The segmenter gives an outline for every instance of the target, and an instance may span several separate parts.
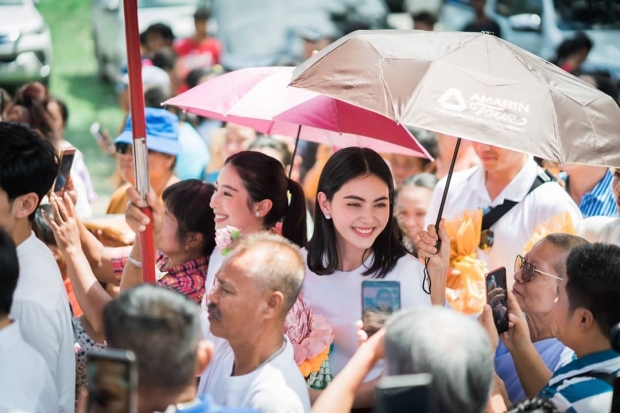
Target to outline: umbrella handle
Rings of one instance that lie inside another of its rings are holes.
[[[290,168],[289,166],[288,178],[291,179],[294,163],[295,157],[297,153],[298,145],[299,142],[302,125],[299,125],[295,142],[294,150],[292,154]]]
[[[456,144],[446,180],[446,184],[443,193],[439,208],[435,226],[438,235],[438,239],[435,246],[438,253],[442,246],[442,241],[439,237],[439,232],[438,228],[441,220],[450,184],[458,154],[461,142],[461,138],[459,137]],[[429,258],[425,258],[425,265],[423,273],[424,276],[423,281],[423,289],[429,296],[431,293],[431,279],[429,275],[428,268]]]

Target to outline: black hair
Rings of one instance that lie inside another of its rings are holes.
[[[412,15],[412,20],[415,22],[420,22],[425,24],[431,27],[432,28],[436,24],[437,20],[435,16],[431,13],[427,11],[421,11],[423,12],[416,13]]]
[[[610,244],[594,243],[577,246],[571,251],[567,259],[567,270],[566,291],[569,303],[569,309],[572,313],[576,308],[585,308],[592,312],[594,319],[603,335],[608,338],[612,329],[620,320],[620,247]]]
[[[560,45],[557,50],[557,55],[556,59],[554,63],[559,64],[565,59],[574,53],[585,48],[589,51],[593,48],[593,44],[590,38],[583,32],[577,32],[574,37],[564,40]]]
[[[192,88],[198,85],[201,78],[215,73],[212,69],[208,68],[201,67],[201,68],[192,69],[187,75],[185,80],[187,84],[188,88]]]
[[[193,301],[178,292],[151,284],[143,284],[124,292],[115,300],[111,301],[104,310],[104,329],[107,342],[110,347],[133,351],[136,356],[140,389],[156,390],[165,394],[175,394],[193,384],[195,379],[198,346],[201,338],[200,318],[199,309]]]
[[[32,129],[27,125],[10,122],[0,122],[0,186],[7,194],[10,203],[18,197],[30,193],[35,193],[38,197],[38,203],[50,190],[58,170],[58,159],[53,146],[49,141],[43,139]],[[29,217],[30,222],[35,219],[36,208]]]
[[[155,86],[147,89],[144,93],[145,107],[152,108],[162,109],[161,103],[162,103],[171,97],[160,87]]]
[[[31,82],[18,89],[15,95],[14,104],[6,110],[5,117],[5,121],[24,123],[28,125],[42,135],[46,139],[54,141],[56,137],[53,128],[53,117],[48,109],[48,104],[50,100],[50,96],[48,90],[42,83],[36,82]]]
[[[387,185],[389,194],[389,218],[386,226],[375,240],[372,247],[374,258],[371,266],[362,275],[371,275],[375,278],[384,278],[395,266],[398,260],[408,252],[399,239],[399,229],[393,217],[394,201],[394,182],[388,165],[379,154],[369,148],[349,147],[338,151],[332,155],[323,168],[318,184],[317,193],[324,193],[328,201],[332,200],[335,193],[339,191],[343,185],[352,180],[358,178],[373,175],[379,178]],[[332,221],[325,218],[321,211],[317,197],[315,204],[315,227],[313,235],[307,246],[307,263],[310,270],[319,275],[328,275],[334,273],[339,266],[339,259],[336,247],[336,232]]]
[[[205,7],[199,7],[195,12],[193,16],[194,20],[201,20],[208,21],[211,16],[209,9]]]
[[[155,52],[151,60],[153,65],[163,70],[168,71],[173,69],[178,59],[178,55],[169,47],[165,47]]]
[[[9,234],[0,226],[0,269],[1,273],[0,280],[0,316],[8,316],[10,312],[13,301],[13,295],[16,288],[19,275],[19,265],[16,248],[15,244]]]
[[[208,184],[196,179],[189,179],[174,184],[165,189],[162,196],[163,201],[168,209],[178,221],[178,228],[177,237],[179,242],[184,243],[186,235],[191,232],[202,234],[203,239],[202,250],[202,255],[206,257],[210,256],[215,246],[215,232],[214,213],[209,204],[215,188],[212,184]]]
[[[266,230],[275,226],[278,222],[282,220],[282,236],[301,247],[305,246],[307,239],[306,214],[305,196],[301,187],[298,183],[287,178],[283,165],[277,160],[260,152],[250,151],[243,151],[226,158],[225,165],[230,164],[243,181],[243,185],[249,195],[249,202],[253,203],[268,199],[272,201],[272,207],[264,218],[264,226]],[[288,196],[290,192],[290,205]]]
[[[263,148],[270,148],[276,150],[280,155],[280,160],[284,166],[290,166],[292,163],[292,154],[289,150],[287,145],[281,141],[268,136],[260,136],[249,145],[249,150],[255,150]]]
[[[172,42],[174,39],[174,35],[171,27],[163,23],[156,23],[151,25],[146,29],[144,33],[145,37],[145,41],[149,34],[156,34],[161,36],[164,40]]]

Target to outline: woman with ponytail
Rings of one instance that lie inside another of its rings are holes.
[[[303,191],[299,184],[287,178],[283,165],[277,160],[260,152],[242,151],[227,158],[218,176],[215,186],[215,191],[210,203],[215,217],[215,228],[220,234],[228,230],[228,239],[263,231],[274,231],[277,224],[282,223],[280,231],[283,236],[300,247],[304,247],[306,243],[306,209]],[[204,330],[207,316],[206,307],[208,296],[214,284],[215,276],[223,261],[223,256],[229,248],[229,245],[220,252],[216,250],[211,256],[205,284],[206,293],[203,297],[201,305]],[[146,206],[134,189],[130,189],[127,194],[134,204],[127,209],[127,222],[136,227],[144,224],[146,217],[137,207]]]

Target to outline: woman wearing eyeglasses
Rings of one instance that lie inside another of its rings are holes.
[[[550,234],[536,244],[525,256],[517,255],[514,267],[514,283],[512,291],[508,291],[509,330],[501,335],[495,358],[495,366],[498,375],[503,381],[512,404],[525,399],[533,397],[546,385],[554,371],[571,360],[573,356],[573,352],[556,339],[553,331],[551,311],[557,298],[559,284],[566,272],[566,260],[572,248],[588,242],[582,238],[566,234]],[[539,371],[532,371],[530,364],[532,359],[541,360],[544,364],[538,362]],[[495,337],[493,343],[498,343],[496,328],[492,325],[486,330]],[[482,318],[490,317],[493,324],[489,308],[484,311]]]
[[[146,108],[145,112],[148,155],[148,163],[150,184],[154,191],[160,198],[167,187],[179,181],[174,172],[177,156],[182,152],[182,147],[179,141],[179,121],[177,116],[164,109]],[[128,117],[124,130],[114,141],[118,165],[122,178],[126,183],[113,193],[106,214],[124,214],[129,200],[126,194],[128,188],[135,185],[134,166],[132,151],[132,128],[131,117]]]

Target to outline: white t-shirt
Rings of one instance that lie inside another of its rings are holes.
[[[216,247],[210,257],[205,284],[205,293],[202,298],[200,307],[201,309],[201,324],[203,335],[206,338],[211,336],[208,318],[208,313],[206,308],[207,298],[213,287],[215,279],[215,275],[220,268],[224,260],[220,250]]]
[[[350,272],[337,271],[330,275],[320,276],[307,269],[302,291],[305,303],[309,305],[313,314],[324,316],[333,329],[334,334],[333,349],[329,356],[329,364],[332,375],[337,375],[349,361],[358,348],[356,321],[362,320],[362,280],[372,280],[371,275],[363,276],[362,274],[372,263],[374,256],[370,256],[362,266]],[[393,270],[387,274],[383,280],[400,281],[401,309],[431,305],[430,296],[423,291],[423,266],[420,261],[408,253],[399,259]],[[382,363],[378,363],[365,378],[365,382],[375,379],[380,375],[382,368]],[[302,252],[306,260],[307,252],[304,248]]]
[[[452,178],[445,205],[443,215],[447,220],[455,219],[462,211],[498,206],[506,200],[519,202],[490,228],[495,234],[494,246],[487,252],[477,249],[477,257],[486,262],[489,271],[504,266],[512,276],[516,255],[524,253],[525,246],[539,226],[555,216],[568,211],[576,227],[582,219],[580,210],[563,188],[559,184],[552,182],[543,184],[528,195],[527,194],[540,169],[531,157],[517,175],[495,199],[491,200],[485,185],[485,170],[480,166],[454,173]],[[437,185],[427,212],[425,225],[435,224],[446,181],[445,177]],[[515,282],[511,275],[508,279],[509,287]]]
[[[593,243],[597,242],[616,245],[620,246],[620,218],[597,216],[585,219],[578,225],[577,229],[578,235]]]
[[[211,336],[209,340],[215,342],[215,350],[213,359],[201,377],[198,395],[209,394],[216,403],[228,407],[250,407],[264,413],[294,413],[311,412],[308,388],[294,359],[292,344],[285,335],[286,344],[283,352],[262,368],[242,376],[231,376],[234,363],[234,353],[227,340]]]
[[[60,407],[56,387],[45,361],[37,351],[23,340],[18,322],[14,321],[8,326],[0,330],[0,412],[23,412],[52,413],[60,411]]]
[[[17,247],[17,252],[20,269],[19,277],[13,300],[10,318],[18,321],[23,339],[35,349],[44,359],[55,382],[61,406],[63,412],[73,412],[75,407],[75,367],[74,336],[68,298],[60,272],[50,250],[31,232],[31,236]]]

